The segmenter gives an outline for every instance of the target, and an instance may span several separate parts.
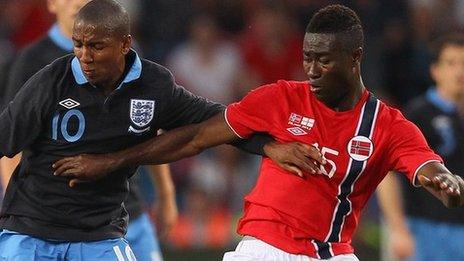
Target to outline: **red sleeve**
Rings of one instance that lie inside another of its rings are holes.
[[[226,110],[225,114],[225,118],[229,126],[235,133],[235,134],[241,138],[246,138],[255,132],[269,132],[276,114],[276,106],[278,102],[278,98],[282,95],[278,95],[279,89],[278,84],[270,84],[258,88],[250,92],[240,101],[229,105]]]
[[[413,185],[417,187],[416,178],[417,173],[421,167],[430,162],[436,161],[437,162],[443,162],[440,156],[434,153],[434,151],[429,147],[425,138],[416,125],[405,119],[403,115],[399,111],[391,127],[392,130],[389,151],[390,165],[393,170],[405,174]]]

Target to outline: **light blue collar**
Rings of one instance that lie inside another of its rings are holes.
[[[456,112],[456,105],[453,103],[444,99],[440,95],[437,91],[436,88],[431,88],[427,91],[426,96],[427,100],[444,112],[448,114],[452,114],[452,113]]]
[[[73,50],[73,41],[64,35],[59,28],[59,27],[56,23],[48,30],[48,35],[55,44],[65,51],[70,52],[74,51]]]
[[[140,59],[138,55],[135,51],[131,49],[128,55],[132,52],[136,55],[135,56],[134,62],[131,67],[129,71],[122,82],[121,82],[117,88],[117,89],[121,88],[122,84],[130,82],[136,80],[140,77],[142,69],[142,64]],[[82,85],[89,82],[88,81],[87,79],[86,79],[79,62],[76,56],[72,59],[71,66],[73,75],[77,84]]]

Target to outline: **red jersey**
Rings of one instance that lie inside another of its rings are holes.
[[[225,113],[226,119],[231,128],[239,137],[246,138],[254,132],[266,132],[280,142],[291,142],[296,141],[317,146],[328,161],[322,168],[323,175],[310,175],[306,178],[302,178],[285,171],[268,158],[263,158],[256,186],[245,198],[244,216],[239,221],[238,234],[253,236],[290,253],[307,255],[316,258],[329,258],[335,255],[354,253],[351,240],[358,223],[361,211],[376,188],[388,171],[393,170],[403,173],[413,182],[419,168],[430,161],[443,161],[429,147],[424,137],[416,126],[404,118],[399,111],[384,104],[366,90],[356,106],[349,111],[337,112],[329,108],[319,101],[310,90],[309,82],[279,81],[274,84],[264,86],[250,92],[242,101],[229,105]]]

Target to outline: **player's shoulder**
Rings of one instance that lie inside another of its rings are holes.
[[[149,84],[154,83],[161,84],[159,83],[171,84],[175,81],[174,76],[169,69],[162,65],[155,62],[151,61],[150,60],[141,58],[142,70],[141,77],[143,82]]]
[[[377,125],[382,129],[390,131],[399,131],[407,129],[412,124],[403,114],[401,110],[391,105],[384,101],[379,100],[379,108],[377,120]]]
[[[280,94],[296,92],[303,90],[308,87],[308,82],[300,81],[299,81],[278,80],[277,82],[273,83],[267,84],[260,86],[252,91],[253,92],[269,93]]]
[[[290,91],[297,91],[306,90],[309,86],[309,82],[307,81],[284,80],[280,80],[276,82],[276,85],[283,90]]]
[[[436,111],[436,107],[427,99],[426,95],[422,95],[407,103],[404,109],[405,114],[408,115],[414,115],[412,116],[423,114],[433,114],[437,113]]]
[[[56,76],[62,75],[64,73],[68,72],[70,73],[72,69],[71,70],[71,65],[72,61],[75,57],[74,54],[70,53],[62,56],[55,59],[49,64],[45,66],[42,70],[48,74],[52,74]]]
[[[37,82],[37,86],[57,85],[55,83],[62,80],[69,76],[72,72],[71,65],[72,60],[75,56],[72,54],[68,54],[63,56],[56,59],[41,69],[29,78],[28,82],[31,81]]]

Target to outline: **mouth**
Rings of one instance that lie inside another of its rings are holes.
[[[320,86],[315,85],[311,85],[310,87],[310,91],[314,93],[319,93],[322,89],[322,87]]]
[[[83,73],[87,76],[89,77],[94,76],[95,72],[95,70],[83,69]]]

